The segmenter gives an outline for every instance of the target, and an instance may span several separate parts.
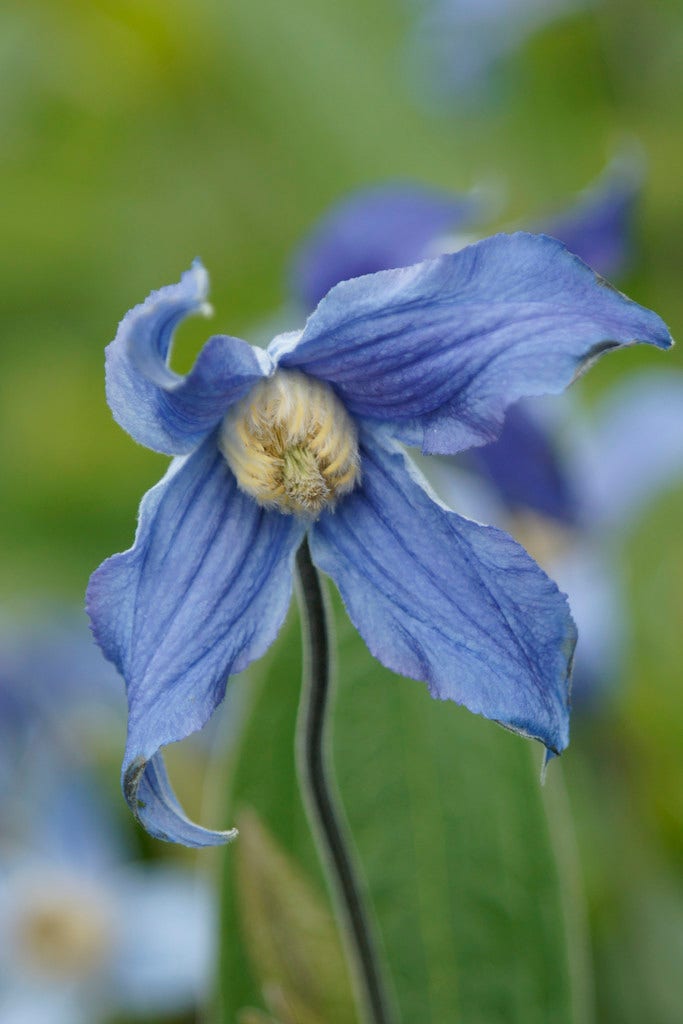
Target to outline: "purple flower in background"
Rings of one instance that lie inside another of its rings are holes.
[[[107,815],[102,797],[79,777],[60,777],[60,764],[56,763],[42,800],[33,806],[32,830],[13,837],[4,829],[0,846],[0,1020],[5,1024],[98,1024],[119,1015],[140,1017],[191,1010],[208,992],[213,950],[213,921],[210,891],[200,880],[185,870],[147,863],[133,864],[121,842],[121,830]]]
[[[662,319],[610,288],[556,240],[520,233],[492,237],[449,256],[340,283],[327,294],[300,332],[277,336],[265,351],[223,334],[208,339],[189,375],[179,376],[168,365],[173,329],[187,313],[206,310],[208,278],[200,264],[129,312],[107,351],[107,397],[117,420],[138,442],[177,456],[165,477],[143,499],[134,547],[105,561],[90,579],[88,606],[96,639],[126,679],[129,708],[128,737],[123,767],[124,795],[141,822],[157,837],[198,845],[226,842],[235,833],[204,830],[187,820],[169,787],[159,749],[203,726],[223,698],[228,674],[242,670],[274,641],[290,602],[294,554],[307,533],[315,565],[333,578],[356,627],[375,656],[391,670],[426,682],[434,698],[454,700],[560,752],[568,743],[568,680],[576,634],[564,597],[518,544],[502,531],[467,521],[435,501],[400,444],[416,445],[426,454],[453,454],[496,438],[509,405],[525,395],[560,392],[589,363],[606,350],[639,340],[667,349],[672,342]]]

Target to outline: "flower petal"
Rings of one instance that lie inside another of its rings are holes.
[[[138,756],[131,761],[125,760],[122,773],[122,789],[126,800],[137,819],[150,835],[160,840],[179,843],[189,847],[204,847],[227,844],[238,835],[237,829],[213,830],[202,827],[189,819],[179,803],[169,781],[162,755],[158,752],[147,760]]]
[[[507,507],[513,510],[526,508],[564,523],[574,524],[578,518],[578,505],[570,480],[564,470],[562,462],[550,436],[525,408],[515,405],[509,409],[499,438],[491,444],[473,449],[465,456],[476,470],[489,481]]]
[[[507,406],[523,396],[562,391],[586,365],[607,349],[641,340],[666,349],[672,342],[663,320],[611,288],[555,239],[521,233],[498,235],[454,253],[404,269],[388,271],[336,285],[311,316],[297,345],[281,355],[281,365],[295,367],[332,383],[352,414],[390,423],[399,438],[430,453],[451,453],[496,439]]]
[[[683,480],[683,373],[638,372],[611,389],[598,404],[590,433],[571,450],[576,485],[581,486],[585,507],[585,519],[598,527],[624,526],[641,512],[647,502],[668,486],[674,486]]]
[[[428,255],[428,249],[438,236],[457,231],[470,224],[479,211],[481,205],[474,195],[458,195],[414,184],[393,183],[360,190],[335,205],[321,220],[295,256],[291,275],[293,292],[311,310],[337,282],[379,271],[413,264]]]
[[[214,428],[230,405],[244,395],[270,368],[270,361],[264,352],[253,348],[242,340],[222,335],[213,336],[205,344],[189,374],[183,377],[168,367],[173,332],[182,319],[192,313],[207,313],[208,274],[198,260],[182,276],[180,282],[151,293],[145,301],[128,312],[121,322],[116,337],[106,349],[106,379],[107,399],[116,420],[134,439],[152,449],[169,454],[180,454],[190,451]]]
[[[635,210],[642,189],[643,177],[642,161],[637,154],[626,154],[613,161],[598,181],[581,195],[573,207],[555,218],[545,221],[541,229],[547,234],[558,239],[595,270],[608,277],[615,276],[622,272],[630,257]]]
[[[190,457],[175,460],[163,480],[144,497],[134,547],[105,561],[93,575],[88,589],[88,609],[97,641],[126,679],[129,707],[128,739],[124,762],[124,788],[129,804],[151,833],[188,843],[187,823],[178,810],[158,758],[151,761],[161,746],[181,739],[203,726],[224,696],[228,674],[242,670],[272,643],[286,614],[291,594],[293,557],[306,527],[300,520],[264,510],[240,491],[212,436]],[[211,833],[216,843],[231,834]],[[206,845],[205,833],[195,839]]]
[[[549,748],[560,752],[568,743],[568,678],[576,636],[565,597],[518,544],[502,531],[471,522],[437,504],[424,489],[410,461],[396,448],[389,450],[366,434],[362,445],[362,486],[340,503],[334,514],[324,514],[311,532],[311,549],[315,563],[336,581],[351,618],[374,656],[393,671],[427,682],[432,696],[457,702],[520,733],[542,740]]]

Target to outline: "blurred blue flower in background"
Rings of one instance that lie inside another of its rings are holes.
[[[97,776],[120,745],[125,729],[125,699],[118,674],[102,660],[82,611],[70,613],[39,603],[23,621],[6,615],[0,624],[0,1016],[1,1024],[96,1024],[120,1014],[154,1015],[183,1012],[207,996],[214,941],[212,911],[208,887],[190,871],[153,862],[135,863],[120,822],[110,809],[110,793],[98,785]]]
[[[501,428],[507,407],[525,394],[558,393],[600,352],[639,339],[666,349],[672,341],[661,319],[603,284],[590,270],[553,239],[520,233],[492,237],[461,251],[411,267],[362,277],[337,285],[321,302],[301,332],[278,336],[265,352],[222,334],[208,339],[189,375],[179,376],[168,365],[173,328],[186,314],[206,310],[207,274],[198,262],[178,283],[154,293],[127,314],[107,352],[107,396],[116,419],[136,440],[160,451],[179,454],[162,481],[144,497],[134,547],[105,561],[90,579],[88,606],[97,640],[126,679],[129,707],[128,738],[123,768],[124,792],[133,811],[153,835],[194,845],[226,842],[234,833],[203,830],[185,818],[170,788],[159,749],[203,726],[224,696],[227,677],[260,656],[275,639],[290,601],[294,554],[308,532],[314,562],[338,584],[349,615],[375,657],[395,672],[426,681],[434,697],[454,700],[558,751],[568,742],[568,679],[576,633],[563,596],[518,544],[503,532],[468,521],[434,502],[398,442],[419,446],[425,454],[452,453],[493,440]]]
[[[12,832],[4,827],[0,847],[0,1020],[5,1024],[97,1024],[123,1014],[139,1017],[187,1011],[208,995],[214,938],[211,890],[190,871],[152,863],[132,863],[118,823],[110,817],[101,795],[84,776],[66,772],[57,760],[39,795],[33,791],[31,827]]]
[[[313,309],[331,288],[340,281],[379,271],[410,265],[437,252],[432,251],[434,240],[480,223],[485,213],[483,201],[476,192],[459,194],[411,183],[395,182],[359,190],[339,202],[323,217],[293,258],[290,275],[291,290],[306,309]]]
[[[125,729],[125,698],[116,672],[103,663],[82,611],[66,612],[39,604],[24,621],[9,615],[0,616],[0,822],[21,812],[22,806],[29,816],[33,811],[24,798],[36,780],[49,776],[55,761],[78,768],[100,757],[107,748],[110,752]]]
[[[434,99],[453,99],[468,105],[479,103],[494,91],[500,66],[536,32],[558,19],[592,6],[591,0],[427,0],[417,5],[412,44],[418,82],[432,94]]]
[[[627,270],[633,254],[635,217],[644,182],[644,157],[637,146],[632,145],[624,148],[607,166],[598,180],[582,192],[575,202],[566,210],[546,218],[533,228],[559,239],[573,252],[601,274],[611,279],[622,274]]]
[[[306,309],[312,309],[335,283],[363,274],[410,265],[422,259],[457,250],[472,240],[472,233],[480,234],[489,214],[484,193],[476,190],[468,193],[448,192],[412,182],[391,182],[357,190],[334,204],[312,229],[293,256],[289,277],[291,291]],[[634,218],[643,183],[643,158],[634,146],[615,157],[591,186],[585,190],[569,208],[532,225],[532,229],[556,237],[601,275],[612,277],[623,272],[631,256]]]

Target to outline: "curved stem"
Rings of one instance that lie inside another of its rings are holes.
[[[329,871],[340,907],[346,920],[349,951],[353,961],[354,972],[372,1024],[390,1024],[392,1017],[380,969],[375,943],[348,845],[327,757],[326,715],[330,708],[330,648],[325,603],[319,576],[311,560],[308,543],[305,538],[297,554],[302,614],[302,630],[307,662],[299,712],[297,760],[300,782],[315,835]]]

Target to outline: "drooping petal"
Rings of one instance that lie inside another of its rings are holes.
[[[408,459],[396,448],[391,450],[366,435],[362,447],[362,484],[330,514],[324,514],[310,533],[313,561],[336,581],[350,616],[374,656],[393,671],[427,682],[433,697],[455,701],[522,734],[537,738],[557,752],[568,743],[568,679],[576,634],[565,597],[520,546],[500,530],[475,524],[438,505],[425,491]]]
[[[128,740],[124,762],[124,790],[131,807],[153,834],[188,843],[188,823],[181,816],[156,753],[161,746],[181,739],[203,726],[223,697],[228,674],[242,670],[272,643],[286,614],[291,594],[293,557],[306,527],[297,519],[264,510],[240,491],[211,435],[190,457],[174,460],[165,478],[144,497],[134,547],[105,561],[93,575],[88,590],[88,608],[95,636],[107,657],[115,663],[126,680],[129,706]],[[195,844],[225,841],[226,833],[193,833]]]
[[[575,205],[564,213],[544,222],[541,230],[564,243],[570,251],[576,254],[599,273],[608,277],[616,276],[622,272],[630,257],[635,211],[642,187],[643,177],[642,161],[637,154],[625,154],[612,162],[600,179],[580,196]]]
[[[117,422],[137,441],[152,449],[169,454],[182,454],[192,450],[218,423],[230,405],[244,395],[271,367],[265,352],[253,348],[243,340],[223,335],[213,336],[206,342],[189,374],[182,376],[171,370],[168,364],[173,334],[179,322],[191,313],[207,313],[208,274],[198,260],[183,274],[179,282],[152,292],[144,302],[130,310],[121,322],[116,337],[106,349],[106,381],[107,399]]]
[[[203,847],[226,844],[238,835],[237,829],[217,830],[208,829],[192,821],[185,813],[172,788],[161,753],[157,752],[147,760],[140,756],[124,760],[121,779],[122,790],[125,798],[136,818],[149,834],[158,839],[182,844],[189,847]]]
[[[454,253],[404,269],[389,271],[337,284],[312,314],[298,343],[289,350],[271,353],[285,366],[295,367],[332,383],[351,413],[391,424],[399,438],[430,453],[451,453],[496,439],[507,407],[523,396],[560,392],[599,354],[618,345],[644,341],[666,349],[672,342],[663,320],[610,287],[555,239],[523,233],[498,235]]]
[[[308,309],[313,309],[332,287],[339,282],[382,270],[407,266],[431,254],[428,250],[438,236],[461,230],[477,216],[480,205],[474,195],[459,195],[414,184],[393,183],[360,190],[337,204],[325,215],[295,255],[291,274],[292,290]]]
[[[638,372],[611,388],[596,408],[590,430],[584,438],[576,434],[577,443],[571,452],[573,476],[580,487],[585,508],[584,518],[598,527],[624,527],[642,511],[647,502],[668,486],[680,485],[683,480],[683,373]]]

